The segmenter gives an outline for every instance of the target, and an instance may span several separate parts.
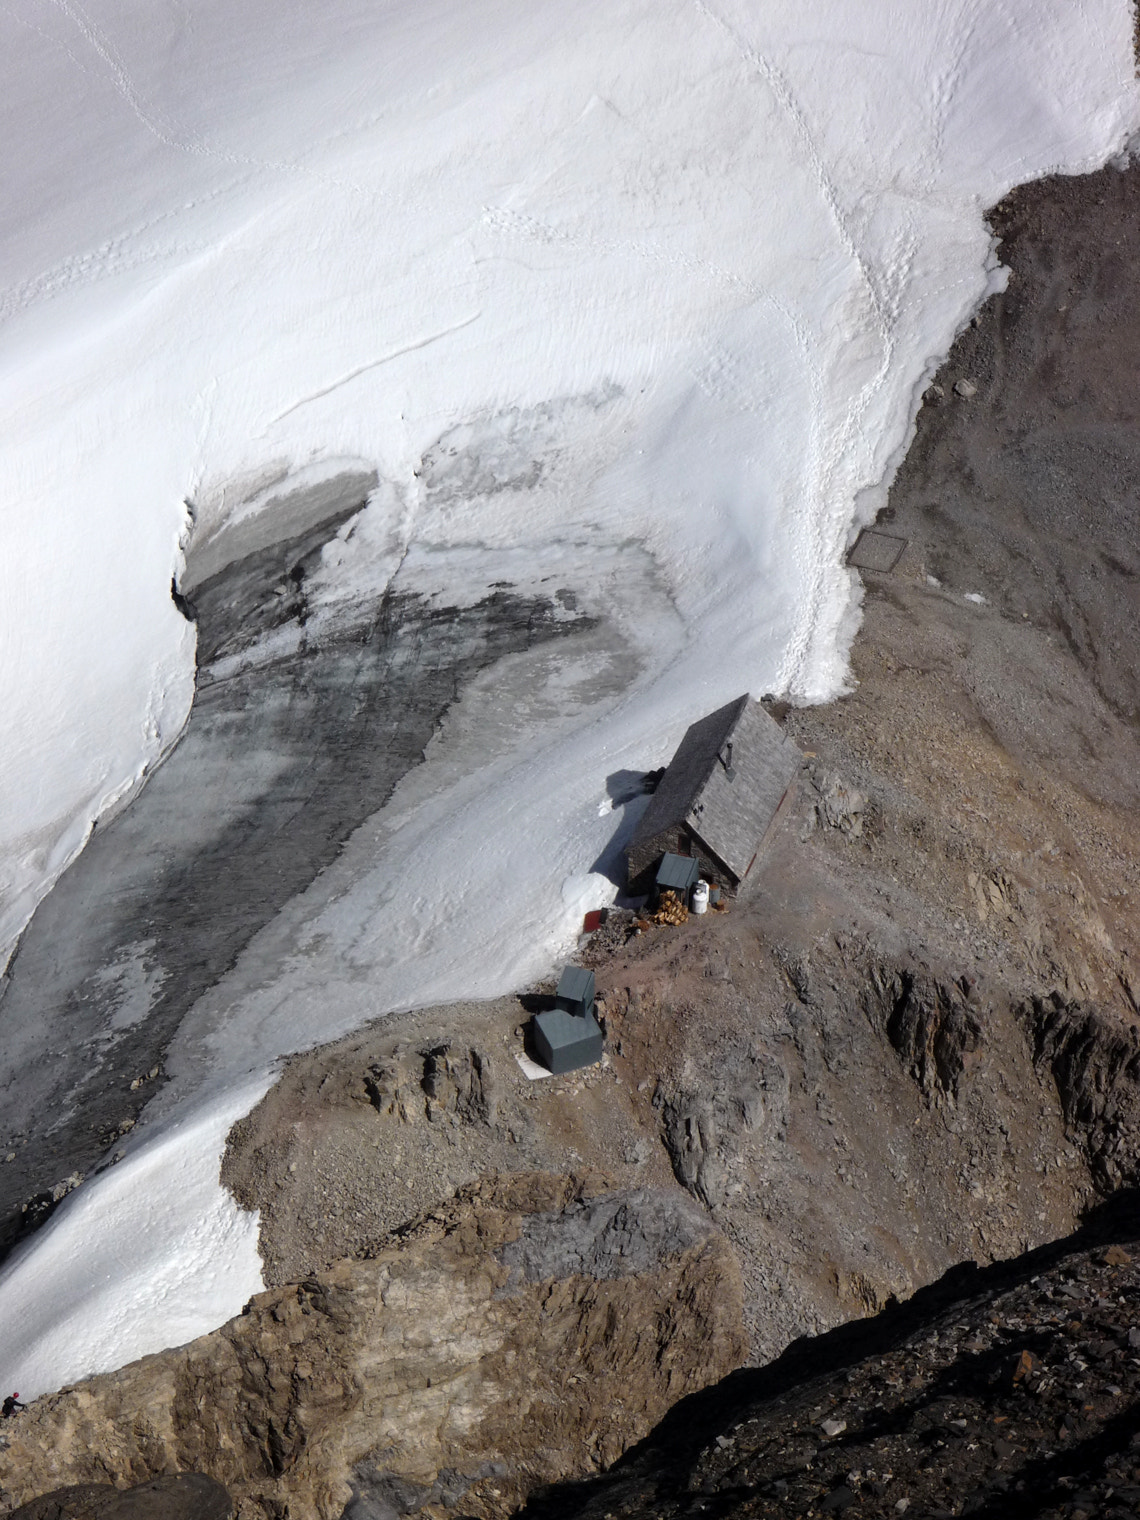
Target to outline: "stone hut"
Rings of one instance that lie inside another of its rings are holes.
[[[797,773],[802,759],[800,751],[762,707],[746,694],[690,726],[657,787],[627,850],[629,891],[636,895],[653,891],[657,867],[666,852],[695,857],[702,877],[733,893],[746,878],[774,816]]]

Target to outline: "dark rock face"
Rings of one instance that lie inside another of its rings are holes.
[[[932,977],[893,967],[872,967],[864,997],[865,1010],[873,1026],[883,1033],[919,1086],[928,1093],[957,1094],[959,1081],[969,1056],[977,1050],[982,1030],[976,1011],[967,1006],[965,989],[958,985],[941,983]]]
[[[640,1189],[583,1201],[561,1212],[530,1216],[523,1222],[520,1235],[501,1250],[500,1260],[511,1272],[505,1292],[515,1291],[520,1283],[531,1284],[554,1278],[582,1275],[605,1281],[652,1270],[655,1263],[668,1253],[692,1250],[708,1235],[707,1215],[682,1195],[655,1189]]]
[[[684,1517],[785,1517],[844,1513],[890,1520],[897,1516],[973,1516],[996,1520],[1095,1520],[1134,1516],[1140,1496],[1140,1450],[1135,1421],[1140,1382],[1133,1311],[1140,1284],[1136,1231],[1140,1224],[1136,1194],[1121,1195],[1076,1236],[982,1271],[969,1264],[875,1318],[798,1342],[770,1367],[740,1371],[677,1406],[652,1435],[601,1478],[543,1490],[522,1511],[527,1520],[599,1520],[606,1515],[674,1520]]]
[[[10,1520],[230,1520],[234,1509],[225,1487],[202,1473],[186,1473],[154,1478],[125,1491],[104,1484],[83,1484],[60,1489],[28,1502],[11,1512]]]
[[[161,1082],[163,1054],[188,1009],[233,963],[260,928],[335,859],[349,833],[385,803],[400,778],[419,761],[443,714],[467,680],[500,657],[592,625],[551,601],[493,589],[479,605],[460,610],[389,590],[372,608],[358,609],[351,629],[310,637],[306,582],[324,544],[349,513],[344,509],[296,538],[246,556],[192,590],[199,630],[198,686],[191,718],[183,737],[129,808],[98,833],[37,912],[0,987],[0,1083],[6,1132],[0,1144],[15,1160],[0,1167],[0,1255],[47,1218],[59,1200],[107,1157]],[[264,641],[276,637],[289,652],[274,658]]]
[[[472,1486],[472,1477],[451,1469],[443,1469],[431,1485],[413,1483],[370,1462],[361,1462],[354,1471],[351,1480],[353,1494],[342,1514],[341,1520],[396,1520],[402,1516],[414,1514],[429,1505],[455,1510]],[[473,1479],[502,1477],[509,1471],[504,1463],[484,1463]]]
[[[1081,1142],[1098,1185],[1106,1192],[1136,1181],[1137,1163],[1135,1140],[1140,1119],[1140,1030],[1105,1016],[1103,1010],[1055,995],[1032,999],[1021,1012],[1031,1037],[1035,1062],[1055,1082],[1068,1131]]]

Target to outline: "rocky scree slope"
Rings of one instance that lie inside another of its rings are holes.
[[[796,1344],[768,1368],[737,1373],[677,1406],[652,1436],[601,1478],[540,1491],[523,1511],[526,1520],[640,1520],[651,1515],[663,1520],[846,1515],[871,1520],[946,1520],[963,1515],[988,1520],[1131,1520],[1140,1510],[1140,1207],[1135,1192],[1119,1196],[1074,1237],[986,1269],[956,1268],[940,1282],[875,1317]]]
[[[241,1520],[312,1516],[325,1520],[421,1511],[490,1517],[509,1514],[536,1482],[609,1464],[683,1396],[737,1365],[744,1350],[740,1275],[733,1254],[706,1216],[677,1190],[615,1190],[602,1178],[528,1174],[477,1184],[372,1255],[258,1296],[221,1331],[41,1400],[0,1432],[0,1501],[16,1505],[68,1484],[127,1483],[182,1472],[205,1472],[228,1489]]]

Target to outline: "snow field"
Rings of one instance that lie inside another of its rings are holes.
[[[821,1],[665,0],[399,3],[193,0],[189,5],[21,0],[0,18],[10,138],[0,368],[0,687],[5,713],[0,839],[0,951],[107,808],[126,796],[184,723],[192,688],[193,633],[168,598],[194,502],[199,540],[281,498],[275,486],[350,464],[380,477],[358,529],[328,550],[319,590],[330,621],[388,582],[473,601],[498,577],[572,586],[608,623],[599,643],[509,661],[453,712],[427,762],[189,1016],[167,1066],[175,1078],[132,1137],[126,1160],[71,1198],[0,1279],[9,1379],[31,1393],[212,1327],[237,1310],[258,1280],[255,1235],[215,1182],[225,1132],[283,1054],[394,1007],[501,992],[545,970],[610,884],[593,869],[616,825],[603,807],[607,774],[662,762],[688,720],[748,688],[818,701],[842,689],[858,591],[841,557],[853,524],[871,519],[907,443],[921,390],[960,325],[1001,278],[981,212],[1015,183],[1049,171],[1091,169],[1119,150],[1138,123],[1130,8],[1114,0]]]

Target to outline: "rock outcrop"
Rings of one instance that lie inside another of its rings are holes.
[[[420,1511],[492,1517],[509,1513],[538,1482],[597,1470],[646,1433],[677,1399],[731,1370],[745,1354],[740,1273],[731,1250],[701,1209],[678,1189],[614,1189],[598,1174],[576,1179],[531,1173],[476,1184],[365,1260],[346,1260],[309,1280],[263,1293],[221,1331],[41,1400],[1,1433],[0,1497],[16,1505],[65,1484],[128,1483],[190,1470],[205,1472],[229,1489],[241,1520],[282,1520],[286,1516],[365,1519]]]
[[[689,1400],[610,1473],[537,1493],[524,1512],[525,1520],[779,1520],[840,1514],[865,1520],[970,1516],[985,1520],[1132,1520],[1140,1503],[1135,1410],[1140,1391],[1139,1340],[1131,1307],[1140,1291],[1136,1198],[1110,1205],[1079,1235],[986,1270],[963,1267],[871,1320],[799,1342],[770,1367],[740,1372]]]
[[[867,1018],[886,1038],[902,1060],[904,1067],[925,1092],[957,1096],[960,1079],[970,1056],[978,1049],[983,1030],[976,1011],[969,1006],[970,984],[964,977],[961,983],[945,983],[907,968],[872,966],[863,1000]]]
[[[1038,1069],[1055,1082],[1069,1137],[1081,1146],[1098,1187],[1107,1193],[1124,1185],[1135,1186],[1140,1167],[1136,1138],[1140,1132],[1140,1031],[1135,1024],[1108,1017],[1103,1009],[1067,999],[1055,992],[1049,998],[1034,997],[1022,1011]]]
[[[225,1487],[201,1473],[181,1473],[147,1481],[124,1490],[108,1484],[71,1485],[35,1499],[13,1512],[8,1520],[232,1520],[233,1506]]]

